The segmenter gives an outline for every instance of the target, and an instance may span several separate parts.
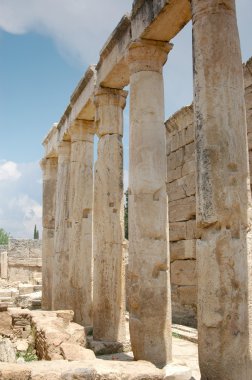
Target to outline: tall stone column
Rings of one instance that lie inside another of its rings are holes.
[[[54,242],[55,226],[55,201],[57,177],[58,160],[57,157],[50,157],[48,158],[44,158],[41,162],[41,167],[43,171],[43,214],[42,221],[43,225],[42,248],[42,308],[45,310],[51,310],[52,306],[52,293],[53,271]]]
[[[168,209],[168,201],[166,191],[166,155],[164,117],[164,94],[162,68],[172,45],[156,41],[141,40],[133,43],[129,49],[130,87],[130,155],[129,178],[129,266],[130,288],[129,297],[130,319],[130,334],[132,347],[135,359],[148,360],[159,366],[163,366],[171,360],[171,308],[169,262]]]
[[[252,300],[251,295],[251,204],[249,186],[249,176],[245,110],[242,66],[234,0],[219,1],[213,0],[192,0],[194,76],[194,99],[196,131],[197,181],[197,224],[201,231],[201,238],[197,243],[199,357],[202,380],[228,379],[233,380],[248,380],[252,378],[251,363],[249,348],[251,341],[250,329],[252,324],[251,315]]]
[[[69,230],[70,226],[69,219],[69,191],[70,169],[70,159],[71,145],[70,141],[63,141],[59,144],[58,151],[58,171],[57,176],[56,199],[55,233],[53,268],[53,285],[52,306],[53,310],[62,309],[70,309],[72,306],[72,302],[70,290],[69,273]]]
[[[72,305],[75,315],[74,320],[81,325],[88,326],[92,326],[92,262],[93,258],[92,251],[92,220],[93,198],[93,156],[94,126],[94,121],[77,120],[70,128],[71,146],[71,167],[70,190],[70,202],[71,238],[69,258],[69,272],[72,295]]]
[[[100,88],[95,95],[95,102],[97,109],[96,121],[97,123],[99,140],[98,147],[98,157],[95,166],[94,197],[94,274],[93,297],[93,332],[95,340],[112,341],[117,341],[121,342],[125,340],[125,281],[123,248],[124,232],[124,215],[123,211],[124,207],[123,196],[123,148],[122,144],[123,126],[123,111],[126,101],[127,92],[121,90]]]

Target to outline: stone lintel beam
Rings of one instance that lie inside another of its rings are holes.
[[[170,41],[187,23],[191,18],[190,4],[188,0],[174,0],[170,1],[166,0],[150,1],[136,0],[133,5],[131,16],[125,15],[119,23],[111,35],[101,51],[100,60],[97,66],[97,84],[104,87],[121,89],[129,84],[129,69],[125,58],[129,46],[131,42],[140,38],[161,41]]]
[[[129,73],[127,63],[125,60],[125,53],[129,44],[131,40],[131,28],[130,17],[126,14],[121,20],[110,36],[102,49],[100,53],[100,57],[99,61],[97,65],[97,85],[110,88],[116,88],[121,89],[129,83]]]
[[[149,39],[163,41],[169,41],[176,36],[183,27],[190,21],[191,17],[190,2],[187,0],[155,0],[151,1],[139,0],[135,0],[133,4],[131,17],[132,39],[144,38]]]
[[[115,89],[101,87],[96,89],[94,101],[96,106],[96,117],[97,133],[99,137],[109,134],[117,134],[123,137],[123,110],[126,104],[126,100],[128,93],[127,91]]]
[[[58,142],[58,134],[57,123],[54,123],[52,127],[47,135],[43,141],[42,144],[45,150],[44,156],[47,157],[52,157],[57,156]]]
[[[166,150],[164,116],[164,93],[162,68],[173,45],[166,42],[143,40],[131,44],[128,57],[130,72],[130,145],[129,186],[129,274],[130,289],[129,294],[130,328],[131,343],[135,359],[151,361],[158,366],[163,366],[171,360],[171,306],[169,268],[168,201],[166,191]]]
[[[83,77],[77,86],[72,96],[71,97],[70,102],[59,122],[57,127],[59,132],[59,141],[65,140],[64,136],[68,134],[68,130],[73,123],[77,120],[94,120],[95,114],[95,108],[93,102],[93,96],[96,83],[96,69],[94,65],[91,65],[87,70]]]

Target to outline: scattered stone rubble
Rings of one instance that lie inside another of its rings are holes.
[[[97,358],[92,350],[85,348],[88,345],[85,328],[73,322],[73,312],[69,310],[53,311],[32,310],[17,308],[11,308],[0,314],[0,336],[4,333],[1,329],[2,321],[7,318],[5,330],[10,337],[0,340],[0,380],[46,380],[91,379],[133,379],[143,380],[148,379],[173,379],[176,374],[176,379],[188,380],[192,377],[189,369],[178,363],[166,367],[162,370],[156,368],[153,364],[141,361],[135,363],[131,353],[126,360],[115,361],[111,355],[111,360],[105,360]],[[33,361],[26,363],[28,353]]]
[[[6,308],[8,307],[15,306],[32,309],[37,309],[41,308],[41,293],[42,287],[41,283],[36,285],[19,283],[12,283],[6,282],[1,281],[0,288],[0,309],[4,307]]]

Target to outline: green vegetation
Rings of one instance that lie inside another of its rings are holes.
[[[35,239],[39,239],[39,232],[37,228],[36,223],[34,229],[34,234],[33,238]]]
[[[172,332],[172,336],[176,338],[183,339],[180,334],[176,333],[177,332]]]
[[[35,352],[34,354],[34,349],[29,347],[26,352],[17,352],[16,357],[18,358],[22,357],[23,358],[25,362],[37,361],[38,359],[37,355],[36,354]]]
[[[0,245],[7,245],[9,240],[9,234],[2,228],[0,228]]]

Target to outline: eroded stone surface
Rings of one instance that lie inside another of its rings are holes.
[[[250,350],[251,336],[248,332],[251,324],[251,287],[249,283],[251,274],[251,204],[249,184],[249,175],[242,64],[236,18],[234,0],[217,3],[213,0],[204,1],[192,0],[193,24],[193,37],[194,75],[196,138],[197,182],[197,223],[202,230],[197,245],[199,355],[202,380],[207,379],[225,378],[231,380],[251,378],[252,374]]]
[[[122,112],[126,102],[127,92],[109,89],[99,89],[96,94],[95,100],[97,107],[97,112],[98,134],[100,138],[98,145],[98,157],[95,166],[94,199],[94,269],[93,314],[93,334],[95,340],[122,342],[125,340],[125,282],[124,253],[123,244],[124,240],[123,199],[123,148],[122,144],[123,124]]]
[[[169,272],[168,204],[166,192],[166,171],[164,115],[163,82],[162,67],[167,58],[167,53],[171,49],[171,45],[165,43],[150,41],[138,41],[131,46],[129,51],[130,83],[131,99],[130,108],[130,152],[129,185],[129,281],[130,287],[129,292],[130,332],[132,348],[135,359],[142,359],[151,361],[157,365],[165,365],[171,358],[171,316]]]

